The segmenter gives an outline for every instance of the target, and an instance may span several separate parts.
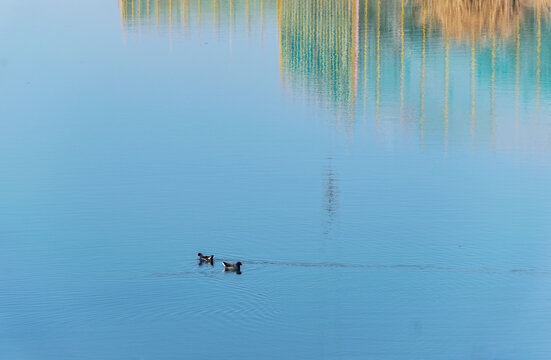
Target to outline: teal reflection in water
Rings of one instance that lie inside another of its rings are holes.
[[[386,137],[399,132],[415,133],[421,143],[480,143],[498,147],[526,147],[536,139],[541,140],[539,126],[548,126],[541,118],[542,111],[548,111],[551,86],[548,8],[545,2],[537,1],[518,2],[505,0],[476,7],[465,2],[398,1],[323,0],[299,2],[290,0],[268,1],[247,0],[223,1],[125,1],[120,4],[124,24],[131,29],[144,23],[167,26],[173,31],[225,34],[230,42],[233,32],[245,30],[247,34],[268,31],[278,31],[279,63],[282,85],[289,93],[321,108],[334,112],[348,130],[353,131],[358,123],[366,123]]]

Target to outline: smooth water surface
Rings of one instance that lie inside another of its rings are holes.
[[[0,359],[189,359],[198,357],[255,359],[551,359],[551,189],[551,24],[544,0],[496,0],[481,8],[463,6],[466,1],[231,0],[11,1],[0,2],[0,283]],[[243,261],[242,275],[222,272],[221,261]],[[196,264],[198,251],[217,256],[214,266]]]

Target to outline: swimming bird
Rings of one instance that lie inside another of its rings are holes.
[[[225,269],[223,270],[228,271],[234,271],[239,273],[240,272],[240,268],[243,264],[240,262],[233,264],[225,262],[222,262],[224,266]]]
[[[198,253],[197,256],[199,257],[199,261],[201,262],[205,262],[210,263],[212,264],[214,259],[214,255],[206,256],[205,257],[202,253]]]

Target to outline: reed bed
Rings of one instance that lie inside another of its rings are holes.
[[[515,34],[518,23],[524,21],[528,13],[532,13],[536,10],[541,12],[544,17],[549,17],[551,6],[551,0],[414,0],[414,5],[418,11],[420,23],[424,21],[434,23],[441,27],[445,35],[457,39],[467,39],[476,38],[483,41],[490,37],[497,36],[505,39]]]

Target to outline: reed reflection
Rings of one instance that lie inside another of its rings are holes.
[[[183,32],[210,33],[231,43],[233,34],[247,35],[268,32],[278,35],[267,46],[278,47],[281,85],[288,94],[328,111],[350,131],[354,131],[356,118],[363,117],[364,126],[371,127],[381,135],[403,134],[416,135],[421,143],[438,142],[445,146],[454,142],[465,142],[510,145],[542,133],[532,125],[542,111],[549,111],[549,97],[551,93],[551,57],[551,32],[549,26],[551,0],[411,0],[374,1],[362,0],[120,0],[123,26],[135,32],[145,27],[179,29]]]
[[[264,31],[265,21],[265,13],[275,14],[275,3],[266,0],[131,0],[120,0],[121,16],[124,28],[132,32],[139,32],[143,30],[160,29],[184,34],[188,32],[232,33],[234,31],[242,31],[248,34],[250,32]]]
[[[515,33],[515,24],[520,21],[524,21],[531,16],[533,12],[548,11],[551,7],[551,0],[546,0],[431,0],[428,7],[429,18],[432,24],[451,37],[460,39],[471,38],[476,38],[480,41],[491,41],[495,35],[505,38],[514,37]],[[414,8],[420,8],[426,0],[414,0],[413,4]]]
[[[359,52],[360,48],[359,39],[359,1],[337,0],[316,0],[308,1],[280,0],[278,4],[278,16],[280,36],[280,69],[285,87],[306,95],[317,104],[327,108],[336,109],[341,113],[354,114],[358,82]]]

